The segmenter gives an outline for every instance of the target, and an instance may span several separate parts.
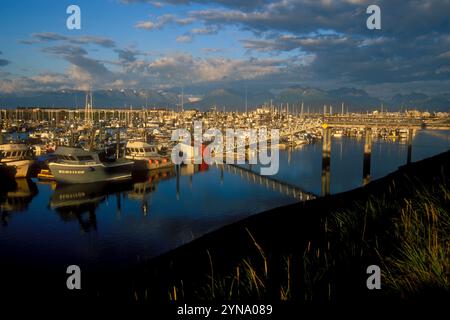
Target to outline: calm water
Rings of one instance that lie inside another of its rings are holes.
[[[177,178],[175,169],[163,171],[139,181],[120,185],[79,185],[60,187],[50,183],[27,180],[18,181],[18,190],[0,195],[1,208],[0,235],[0,260],[3,265],[18,263],[48,264],[56,262],[66,265],[79,264],[100,267],[111,262],[116,266],[125,265],[156,256],[222,226],[259,212],[298,201],[292,197],[222,167],[183,166]],[[296,186],[308,192],[321,194],[321,157],[322,147],[320,143],[292,150],[283,150],[280,154],[280,171],[274,178]],[[336,137],[333,141],[331,160],[331,193],[337,193],[360,186],[362,182],[362,164],[363,140]],[[382,177],[406,163],[407,149],[406,145],[395,142],[374,141],[371,172],[372,179]],[[416,161],[450,149],[450,131],[421,131],[414,136],[412,160]],[[252,170],[256,171],[257,167],[253,165]]]
[[[280,152],[280,165],[279,172],[273,178],[299,186],[303,190],[319,195],[321,194],[322,152],[322,143],[306,145],[298,149],[285,150]],[[364,138],[332,138],[330,189],[331,193],[338,193],[359,187],[362,183]],[[381,140],[374,140],[372,146],[371,169],[371,179],[378,179],[396,170],[400,166],[407,163],[407,145],[403,142],[389,142]],[[441,153],[450,149],[450,131],[429,131],[423,130],[416,133],[413,140],[412,155],[412,161],[417,161]],[[259,173],[258,166],[252,165],[251,169]]]

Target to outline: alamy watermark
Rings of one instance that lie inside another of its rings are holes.
[[[366,13],[371,15],[367,18],[366,23],[366,25],[369,30],[380,30],[381,28],[381,10],[379,6],[377,5],[371,5],[366,9]]]
[[[66,13],[71,15],[66,19],[66,25],[67,29],[72,30],[77,29],[77,30],[81,29],[81,10],[79,6],[77,5],[71,5],[67,7],[66,12]]]
[[[171,153],[171,159],[174,164],[190,163],[201,164],[204,162],[210,165],[215,164],[261,164],[260,175],[273,175],[277,173],[279,169],[279,129],[271,129],[270,132],[264,127],[257,129],[225,129],[225,141],[221,130],[214,128],[210,128],[203,133],[202,121],[194,121],[193,140],[192,142],[191,132],[186,129],[177,129],[172,132],[171,140],[177,142]]]
[[[369,290],[372,290],[377,289],[377,290],[381,289],[381,270],[379,266],[377,265],[371,265],[367,267],[366,272],[366,273],[371,275],[367,278],[366,285]]]
[[[80,290],[81,288],[81,270],[79,266],[77,265],[71,265],[67,267],[66,272],[66,273],[71,275],[66,279],[66,285],[69,290],[73,290],[75,289]]]

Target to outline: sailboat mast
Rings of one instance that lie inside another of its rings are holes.
[[[247,87],[245,87],[245,111],[247,115],[248,112],[248,102],[247,91]]]

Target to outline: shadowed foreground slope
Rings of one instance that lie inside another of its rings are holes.
[[[207,235],[151,261],[144,268],[144,276],[135,283],[133,295],[138,301],[155,299],[192,300],[243,300],[266,299],[308,301],[339,301],[377,299],[444,299],[450,297],[450,194],[449,175],[450,151],[440,155],[406,166],[387,176],[355,190],[311,201],[278,208],[256,215]],[[366,285],[368,265],[379,265],[382,271],[381,290],[368,290]]]

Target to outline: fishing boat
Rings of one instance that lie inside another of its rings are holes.
[[[0,163],[1,163],[9,167],[15,168],[15,178],[23,178],[28,177],[31,167],[35,162],[33,158],[33,154],[31,149],[27,145],[23,144],[0,144]]]
[[[125,159],[131,160],[135,162],[134,171],[142,171],[158,169],[169,167],[173,165],[170,159],[161,155],[158,151],[159,150],[158,146],[149,144],[145,142],[141,141],[130,141],[126,143],[125,152]]]
[[[57,158],[56,162],[50,162],[49,167],[55,179],[59,183],[90,183],[108,181],[121,181],[130,179],[134,163],[128,160],[120,158],[118,159],[107,157],[105,153],[100,151],[92,151],[74,147],[69,147],[61,146],[56,149],[55,154]]]

